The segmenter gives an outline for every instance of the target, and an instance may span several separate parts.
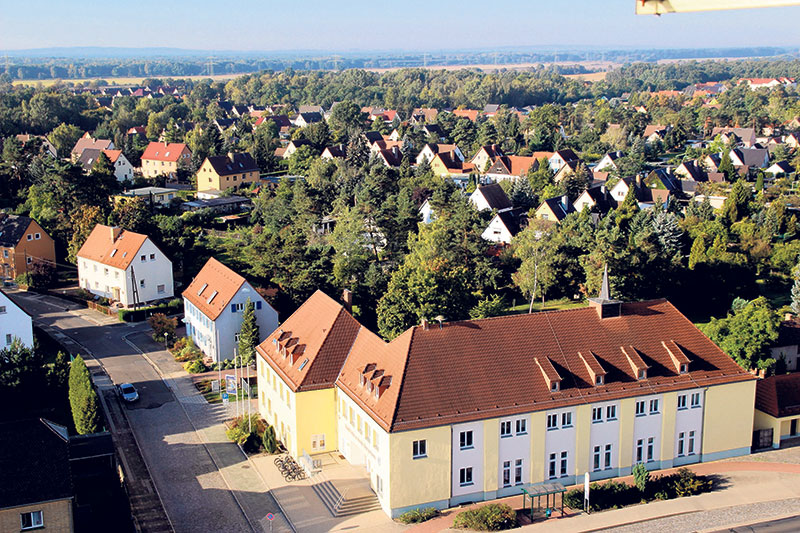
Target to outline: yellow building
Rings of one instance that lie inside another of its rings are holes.
[[[779,448],[783,440],[800,437],[800,374],[794,373],[769,377],[758,381],[756,391],[755,412],[753,429],[754,433],[754,448],[764,448],[768,447]]]
[[[215,190],[222,191],[233,188],[234,189],[258,182],[260,174],[259,168],[251,155],[247,153],[231,153],[227,155],[207,157],[197,172],[197,192]]]
[[[144,177],[148,178],[152,178],[163,175],[172,178],[176,177],[179,169],[184,169],[189,168],[191,161],[191,151],[186,144],[182,143],[150,142],[143,154],[141,158],[141,170]]]
[[[469,502],[521,494],[521,489],[542,483],[574,484],[588,471],[593,480],[628,475],[637,462],[655,470],[750,453],[755,381],[665,300],[625,303],[609,299],[606,281],[600,298],[593,298],[586,308],[429,325],[424,321],[388,343],[356,323],[343,307],[318,291],[260,347],[259,374],[262,412],[267,420],[285,424],[289,450],[295,455],[313,446],[315,435],[325,430],[325,450],[337,449],[351,464],[363,465],[383,510],[392,517],[418,507],[446,508]],[[317,392],[331,391],[302,401],[303,385],[324,368],[326,377],[317,380]],[[339,374],[331,387],[330,375]]]

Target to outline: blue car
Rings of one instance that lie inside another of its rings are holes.
[[[125,383],[120,385],[119,386],[119,393],[123,401],[129,402],[133,402],[138,401],[139,397],[138,393],[133,385],[129,383]]]

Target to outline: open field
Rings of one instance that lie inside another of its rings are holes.
[[[103,80],[110,86],[136,86],[141,85],[142,81],[149,77],[105,77],[103,78],[61,79],[29,80],[14,80],[12,85],[21,85],[36,86],[40,85],[46,87],[51,86],[59,82],[76,84],[81,83],[88,83],[98,80]],[[190,79],[194,80],[211,79],[218,81],[232,79],[246,74],[221,74],[209,76],[208,75],[188,76],[172,76],[171,78],[176,80],[181,79]],[[152,76],[148,78],[159,78],[164,79],[169,76]]]

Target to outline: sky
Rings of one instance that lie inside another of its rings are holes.
[[[441,0],[386,2],[355,0],[242,0],[231,2],[216,0],[121,0],[0,0],[0,50],[82,46],[123,47],[171,47],[200,50],[241,50],[256,51],[295,50],[348,51],[487,49],[504,47],[573,45],[580,46],[653,48],[689,48],[771,46],[800,46],[800,32],[796,30],[800,14],[800,6],[666,15],[660,17],[634,15],[635,0],[496,0],[492,2],[469,0]]]

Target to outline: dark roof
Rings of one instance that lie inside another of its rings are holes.
[[[380,132],[376,131],[368,131],[363,133],[364,136],[369,144],[372,144],[378,141],[383,140],[383,136]]]
[[[6,482],[0,484],[0,508],[5,508],[72,497],[73,491],[69,464],[68,443],[37,418],[0,424],[0,469]]]
[[[557,154],[566,162],[576,161],[580,158],[575,154],[573,150],[569,149],[563,149],[555,152]]]
[[[26,231],[32,221],[29,217],[13,215],[5,215],[0,212],[0,246],[9,247],[16,247],[25,234]]]
[[[772,166],[776,166],[780,168],[783,173],[788,174],[795,172],[795,169],[786,161],[781,161],[773,164]]]
[[[706,176],[704,170],[698,165],[696,160],[692,160],[690,161],[684,161],[682,165],[689,175],[689,179],[696,181],[706,181]]]
[[[491,209],[500,211],[514,206],[499,183],[493,183],[492,184],[484,185],[478,187],[478,190],[487,202],[490,208]]]
[[[774,376],[759,380],[756,387],[756,394],[755,407],[759,410],[777,418],[800,414],[800,373],[793,373]]]
[[[346,155],[345,146],[340,144],[341,145],[334,145],[326,147],[331,156],[337,158],[344,158]]]
[[[564,204],[562,195],[557,197],[551,198],[544,200],[544,201],[549,207],[552,212],[556,217],[558,221],[563,220],[566,216],[574,211],[574,205],[570,202],[568,200],[565,206]]]
[[[595,210],[601,213],[606,213],[611,209],[617,207],[617,204],[611,196],[604,184],[593,186],[589,188],[585,191],[590,198],[595,202]]]
[[[323,121],[323,115],[318,112],[309,112],[307,113],[299,113],[297,118],[301,118],[307,123],[317,123]]]
[[[516,209],[514,210],[501,212],[496,215],[501,221],[511,235],[512,237],[517,235],[521,231],[522,227],[521,222],[522,222],[521,217],[525,216],[525,210],[521,209]]]
[[[783,321],[779,327],[779,335],[775,345],[780,347],[787,346],[800,345],[800,319],[795,318],[795,319]]]
[[[246,153],[232,153],[227,155],[215,156],[210,156],[207,158],[216,173],[221,176],[243,173],[244,172],[259,172],[259,168],[251,155]]]
[[[768,157],[768,151],[765,149],[749,148],[751,149],[737,149],[739,148],[733,150],[743,165],[750,167],[762,168],[764,166],[764,162]]]
[[[213,207],[225,205],[242,204],[250,202],[248,198],[234,195],[234,196],[205,199],[199,199],[187,202],[182,205],[198,209],[202,208]]]

